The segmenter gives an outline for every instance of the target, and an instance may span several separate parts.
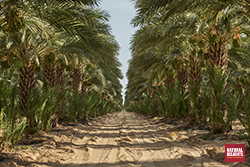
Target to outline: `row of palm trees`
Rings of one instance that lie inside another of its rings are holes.
[[[51,0],[6,0],[0,2],[0,23],[1,27],[0,34],[0,64],[0,71],[8,70],[13,66],[19,68],[18,80],[19,102],[20,108],[22,115],[28,119],[29,127],[33,127],[34,121],[29,109],[29,103],[33,89],[39,86],[39,80],[43,82],[44,94],[46,90],[45,85],[46,81],[52,89],[60,85],[60,94],[64,93],[66,89],[72,88],[73,93],[80,95],[84,93],[98,92],[102,98],[105,98],[117,106],[121,106],[122,100],[121,90],[122,86],[119,81],[123,77],[119,68],[121,65],[117,58],[119,47],[111,33],[111,29],[107,22],[109,18],[109,14],[105,11],[98,8],[99,1],[95,0],[71,0],[67,1]],[[66,113],[66,96],[61,101],[61,108],[55,112],[56,117],[54,123],[58,121],[57,113]],[[0,106],[0,110],[2,110],[3,106]]]
[[[129,62],[129,69],[127,73],[128,81],[125,101],[125,105],[130,108],[135,104],[145,105],[145,96],[152,96],[153,101],[156,105],[156,109],[161,107],[159,98],[155,96],[160,94],[165,95],[162,86],[170,92],[171,85],[179,83],[182,90],[189,95],[183,97],[189,98],[188,113],[190,122],[195,123],[200,122],[199,114],[194,114],[201,111],[202,105],[201,101],[205,86],[212,90],[210,97],[212,106],[219,106],[216,102],[217,93],[212,83],[216,77],[211,75],[219,75],[221,70],[221,78],[228,77],[225,84],[222,88],[222,97],[228,97],[226,89],[232,86],[231,91],[241,92],[242,96],[249,93],[249,35],[250,25],[249,18],[250,2],[245,0],[235,1],[228,0],[196,1],[187,0],[171,1],[158,0],[146,1],[134,0],[135,7],[137,11],[136,15],[131,23],[140,28],[133,36],[131,42],[132,59]],[[215,109],[215,115],[221,112],[225,113],[229,109],[221,102],[221,106]],[[197,97],[195,101],[190,94],[195,92],[190,90],[195,86]],[[219,127],[220,122],[217,123],[218,132],[225,131]],[[210,71],[210,67],[213,69],[214,73]],[[158,115],[161,113],[153,113]]]

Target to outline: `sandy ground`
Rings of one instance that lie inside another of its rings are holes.
[[[71,126],[66,126],[60,125],[52,130],[48,135],[44,132],[39,132],[27,140],[22,141],[23,145],[17,145],[22,149],[15,152],[7,152],[3,153],[0,163],[0,167],[81,167],[150,167],[172,167],[177,166],[181,167],[192,166],[212,167],[235,166],[250,166],[250,156],[247,154],[245,163],[224,163],[224,144],[247,144],[244,140],[235,133],[239,128],[241,124],[237,123],[233,126],[233,132],[214,135],[209,133],[209,129],[196,127],[188,127],[181,121],[172,121],[161,118],[148,118],[138,114],[127,112],[119,112],[117,113],[111,113],[101,117],[92,120],[87,124],[71,124]],[[23,147],[25,144],[35,149],[35,153],[32,152],[31,149]]]

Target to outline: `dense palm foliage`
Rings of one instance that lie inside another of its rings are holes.
[[[122,105],[121,85],[119,81],[123,77],[119,68],[120,64],[117,57],[119,46],[110,32],[111,29],[107,23],[109,17],[108,13],[96,7],[100,2],[93,0],[71,0],[66,2],[56,0],[48,1],[38,0],[34,1],[26,0],[6,0],[0,2],[1,11],[0,26],[0,43],[1,47],[0,52],[0,116],[1,128],[3,131],[1,146],[9,146],[16,143],[21,138],[23,133],[29,134],[35,132],[40,129],[48,131],[52,124],[55,126],[59,122],[75,121],[79,119],[87,119],[92,116],[97,116],[108,112],[120,110]]]
[[[250,30],[249,13],[249,2],[244,0],[240,1],[224,1],[220,0],[204,1],[192,1],[184,0],[176,1],[154,0],[148,1],[136,0],[134,1],[137,13],[131,24],[141,27],[133,36],[131,42],[132,58],[129,62],[129,68],[127,75],[129,81],[127,87],[125,103],[128,110],[130,110],[173,118],[185,118],[191,124],[196,124],[203,125],[209,123],[214,133],[225,132],[230,126],[233,120],[240,119],[244,125],[249,135],[245,135],[250,145],[249,131],[250,127],[245,125],[249,122],[249,115],[247,105],[249,98],[249,77],[248,73],[249,65],[249,35]]]

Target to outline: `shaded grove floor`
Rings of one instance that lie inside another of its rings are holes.
[[[245,144],[247,143],[234,133],[222,134],[214,135],[210,134],[208,130],[196,127],[188,127],[181,121],[177,121],[171,123],[161,118],[148,118],[138,114],[127,112],[119,112],[117,113],[111,113],[93,120],[86,125],[80,124],[74,124],[70,126],[60,126],[54,129],[48,134],[41,132],[37,133],[28,140],[23,142],[23,146],[28,145],[34,148],[35,153],[19,144],[18,147],[23,148],[15,153],[5,153],[5,160],[0,162],[0,166],[6,167],[11,166],[16,166],[21,167],[25,166],[32,167],[116,167],[127,167],[131,166],[138,167],[172,167],[177,166],[181,167],[188,166],[209,166],[213,167],[232,166],[248,166],[247,163],[250,163],[250,158],[246,156],[246,163],[224,163],[224,144]],[[236,130],[238,126],[236,123]]]

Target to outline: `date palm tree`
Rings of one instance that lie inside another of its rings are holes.
[[[205,33],[207,38],[209,38],[210,38],[210,42],[208,39],[205,41],[208,42],[209,48],[207,51],[210,63],[214,66],[219,65],[221,68],[226,69],[227,63],[227,53],[228,51],[226,47],[231,41],[231,37],[230,33],[235,35],[234,36],[235,41],[239,40],[239,32],[237,27],[243,23],[240,21],[236,22],[237,19],[248,21],[243,18],[249,18],[249,12],[250,8],[249,6],[250,2],[245,0],[235,1],[226,0],[224,1],[217,0],[207,1],[202,1],[198,0],[192,1],[191,0],[169,1],[160,0],[154,1],[147,1],[147,3],[138,0],[134,0],[135,6],[137,10],[137,14],[135,18],[130,22],[135,26],[142,26],[152,22],[156,16],[163,22],[168,22],[172,17],[191,12],[195,13],[209,25],[210,29]],[[211,39],[212,38],[217,41],[216,42]],[[218,34],[223,33],[223,36]],[[233,24],[230,28],[230,26],[233,22]],[[249,23],[244,23],[247,24],[249,25]],[[225,24],[229,23],[229,25]],[[228,22],[231,21],[231,23]]]
[[[28,99],[32,89],[35,87],[35,80],[34,76],[35,72],[34,62],[39,58],[37,53],[42,52],[42,48],[36,45],[39,43],[42,43],[49,38],[49,30],[50,26],[41,26],[45,23],[42,20],[35,17],[34,13],[24,8],[25,4],[23,4],[19,1],[7,1],[9,0],[1,2],[1,25],[4,35],[1,41],[5,43],[3,48],[7,54],[3,56],[10,61],[21,61],[22,65],[19,69],[19,87],[20,104],[21,110],[24,116],[28,117],[30,127],[35,126],[33,119],[27,108]]]
[[[150,47],[157,47],[167,54],[176,49],[180,51],[177,55],[180,57],[188,57],[187,70],[184,68],[180,68],[179,75],[177,71],[177,76],[183,87],[187,81],[185,73],[188,71],[189,75],[189,82],[190,87],[194,86],[202,80],[201,69],[201,64],[206,63],[211,65],[215,69],[216,66],[223,70],[223,75],[225,75],[229,69],[228,62],[238,64],[238,60],[229,55],[233,51],[229,48],[240,46],[242,33],[246,36],[250,35],[247,30],[249,26],[249,1],[221,1],[217,0],[207,1],[188,1],[190,0],[170,1],[159,0],[153,1],[146,1],[134,0],[137,11],[137,16],[130,22],[135,26],[139,26],[140,30],[136,34],[136,38],[133,39],[132,47],[137,52],[142,52]],[[189,17],[193,15],[196,17],[191,22],[186,18],[182,19],[185,15]],[[213,105],[216,105],[213,99]],[[194,116],[193,120],[197,119]],[[225,108],[221,110],[224,112]]]
[[[34,77],[35,71],[34,63],[39,61],[39,57],[47,55],[46,43],[48,42],[55,33],[64,32],[70,35],[78,35],[82,40],[86,41],[89,45],[93,44],[89,37],[96,33],[88,30],[88,37],[84,33],[86,29],[83,20],[83,15],[87,13],[91,13],[92,9],[90,8],[83,8],[82,4],[89,5],[93,5],[98,2],[89,0],[85,1],[78,0],[72,1],[66,3],[57,1],[15,1],[6,0],[1,2],[1,20],[0,20],[2,31],[5,35],[2,39],[4,46],[3,48],[7,53],[2,60],[15,61],[22,61],[22,66],[19,71],[19,84],[20,104],[23,115],[27,117],[29,121],[29,127],[34,127],[34,120],[31,113],[27,112],[27,103],[31,91],[35,86],[35,81]],[[77,13],[76,11],[81,9],[87,11],[84,13]],[[54,78],[54,76],[45,75],[48,78]],[[103,27],[96,27],[101,31]],[[51,70],[51,67],[47,67],[47,71]],[[54,75],[54,72],[47,72],[52,75]],[[86,18],[85,23],[89,21],[92,22]],[[54,81],[50,83],[54,85]]]

